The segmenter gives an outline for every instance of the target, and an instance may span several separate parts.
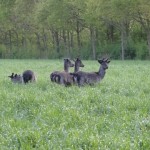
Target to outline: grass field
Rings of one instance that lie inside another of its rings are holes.
[[[94,86],[86,86],[80,88],[76,86],[69,87],[67,88],[50,82],[49,75],[53,70],[62,70],[63,66],[63,60],[0,60],[0,131],[0,150],[33,150],[31,149],[40,150],[107,150],[149,150],[150,148],[150,61],[111,61],[105,77],[104,78],[101,83]],[[13,72],[18,73],[22,73],[25,69],[30,69],[34,70],[38,78],[37,83],[34,83],[26,85],[13,84],[7,76]],[[85,67],[81,70],[90,71],[97,71],[100,65],[95,61],[83,61]]]

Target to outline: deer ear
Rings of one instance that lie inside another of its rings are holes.
[[[11,77],[14,77],[14,73],[12,73]]]
[[[13,78],[14,74],[13,72],[10,76],[7,77],[12,78]]]
[[[108,60],[108,58],[103,58],[103,61],[107,62]]]
[[[97,61],[99,62],[100,64],[104,61],[100,59],[100,60]]]
[[[64,58],[64,61],[68,62],[70,60],[68,58]]]

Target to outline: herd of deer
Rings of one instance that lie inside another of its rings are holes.
[[[50,74],[50,80],[53,82],[63,85],[68,86],[76,84],[79,86],[82,86],[86,84],[91,85],[95,84],[95,83],[99,82],[104,78],[106,71],[107,68],[108,70],[108,65],[110,61],[108,58],[99,59],[98,61],[100,65],[98,72],[87,72],[79,71],[80,66],[81,67],[85,67],[84,66],[81,60],[82,59],[77,58],[74,62],[76,63],[74,64],[72,63],[70,59],[66,58],[68,59],[64,59],[64,71],[55,71]],[[12,75],[8,76],[14,84],[15,83],[25,83],[32,82],[36,81],[36,77],[35,73],[31,70],[25,70],[22,75],[20,75],[12,73]],[[69,68],[71,67],[74,67],[74,71],[73,73],[69,72]]]

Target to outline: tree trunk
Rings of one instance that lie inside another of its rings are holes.
[[[52,39],[53,48],[55,48],[55,39],[54,32],[51,28],[50,30]]]
[[[80,34],[79,25],[79,21],[77,19],[77,26],[76,31],[77,35],[77,39],[78,51],[79,56],[80,54],[81,47],[80,38]]]
[[[110,25],[110,41],[113,42],[114,40],[114,26],[112,25]]]
[[[37,43],[36,41],[37,45],[37,47],[40,51],[41,47],[40,37],[39,33],[35,33],[37,38]]]
[[[60,43],[59,38],[58,31],[54,31],[55,43],[55,48],[58,55],[60,52]]]
[[[70,37],[70,33],[71,32],[67,31],[67,39],[68,51],[69,56],[70,56],[70,52],[71,42]]]
[[[19,37],[17,31],[15,32],[16,34],[16,44],[18,50],[19,48]]]
[[[47,41],[47,36],[43,27],[43,39],[42,37],[44,48],[43,48],[46,52],[48,50]]]
[[[11,30],[8,31],[9,35],[9,55],[11,58],[13,54],[12,51],[12,41]]]
[[[95,35],[95,31],[93,27],[90,27],[90,35],[91,39],[90,37],[91,41],[91,46],[92,52],[92,56],[95,61],[96,58],[96,42],[95,37],[96,39]]]
[[[125,49],[124,46],[124,33],[123,32],[125,31],[121,31],[121,59],[124,60]]]
[[[67,38],[65,30],[63,30],[63,35],[64,47],[68,56],[69,57],[70,57],[69,50],[68,51],[69,47],[67,43]]]
[[[125,51],[127,48],[127,35],[125,25],[123,22],[121,25],[121,59],[124,60],[125,58]]]
[[[150,57],[150,30],[148,31],[147,32],[147,37],[148,49],[149,59]]]
[[[70,45],[71,51],[74,47],[74,43],[73,32],[70,32]]]
[[[25,50],[27,46],[26,35],[26,34],[23,30],[23,32],[22,35],[23,33],[22,38],[22,46]]]
[[[95,38],[96,42],[96,47],[99,47],[101,45],[101,41],[99,32],[97,28],[96,27],[95,34],[96,40]]]

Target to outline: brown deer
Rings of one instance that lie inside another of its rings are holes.
[[[23,80],[25,84],[29,82],[33,82],[36,81],[36,77],[35,73],[31,70],[28,70],[24,71],[22,76],[23,78]]]
[[[75,79],[76,79],[78,86],[83,86],[85,84],[93,85],[95,83],[99,82],[104,78],[106,71],[107,68],[108,70],[108,65],[110,62],[110,60],[104,58],[100,60],[97,61],[100,63],[100,67],[98,72],[87,72],[79,71],[76,73],[71,73],[71,76],[72,74]]]
[[[66,85],[64,86],[73,85],[71,84],[75,83],[75,79],[73,75],[70,74],[72,73],[64,72],[62,73],[61,73],[57,76],[58,78],[58,83],[61,84]],[[84,67],[83,63],[82,63],[81,59],[77,58],[75,61],[74,73],[78,72],[80,67]]]
[[[59,74],[66,72],[69,72],[69,68],[72,67],[74,67],[74,65],[71,61],[70,59],[66,58],[64,60],[64,71],[55,71],[50,74],[50,78],[52,82],[58,82]]]
[[[21,75],[19,75],[12,73],[12,75],[8,76],[11,80],[13,83],[23,83],[23,79]]]

